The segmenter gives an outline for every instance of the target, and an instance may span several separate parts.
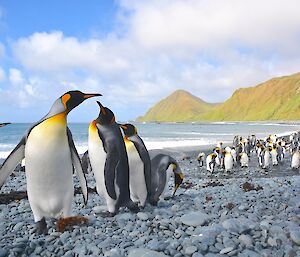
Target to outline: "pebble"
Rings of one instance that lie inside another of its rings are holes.
[[[167,257],[167,255],[163,254],[164,253],[154,251],[152,250],[141,248],[137,249],[133,249],[129,251],[128,257]]]
[[[273,247],[276,246],[277,246],[277,240],[275,238],[269,237],[267,241],[268,244]]]
[[[234,250],[234,248],[232,247],[228,247],[223,249],[220,251],[220,254],[226,254]]]
[[[188,246],[187,248],[186,246],[185,253],[185,254],[190,255],[191,255],[197,251],[197,247],[195,246]]]
[[[291,230],[290,233],[290,237],[292,241],[298,245],[300,245],[300,230],[296,231],[297,230]]]
[[[251,246],[253,242],[252,238],[248,235],[243,234],[238,237],[239,241],[240,241],[247,247]]]
[[[192,213],[184,214],[181,218],[181,222],[184,224],[188,226],[201,226],[205,224],[209,219],[209,217],[206,213],[200,212],[190,212]]]
[[[201,178],[205,168],[189,169],[186,179],[195,185],[187,190],[180,188],[176,197],[161,202],[156,208],[147,204],[143,210],[136,214],[121,208],[118,214],[111,218],[103,218],[97,214],[107,210],[102,201],[97,194],[91,193],[89,204],[83,207],[81,195],[76,195],[73,210],[76,215],[84,215],[89,218],[89,225],[77,226],[62,233],[57,232],[55,227],[56,219],[47,219],[47,225],[50,233],[46,236],[36,236],[32,213],[27,199],[0,205],[0,256],[79,256],[101,256],[108,255],[112,257],[137,256],[153,256],[157,257],[168,256],[216,257],[227,256],[253,257],[266,256],[295,257],[300,255],[299,247],[300,239],[298,227],[300,218],[299,209],[298,211],[300,176],[298,175],[288,177],[290,183],[285,182],[286,177],[266,178],[256,178],[258,171],[250,178],[241,178],[227,179],[223,186],[211,187],[202,187],[209,181],[216,181],[215,176],[211,179]],[[25,178],[24,173],[17,173],[1,190],[5,191],[25,189],[24,184]],[[262,186],[264,190],[244,192],[241,186],[246,181]],[[92,174],[87,174],[88,183],[92,188],[95,184]],[[234,203],[236,207],[232,210],[225,209],[225,203]],[[234,174],[222,174],[216,169],[220,179]],[[243,169],[245,173],[250,174],[247,169]],[[237,169],[238,175],[243,174]],[[169,186],[173,186],[173,180]],[[75,184],[79,182],[74,180]]]
[[[149,219],[149,215],[147,213],[143,212],[139,212],[138,211],[137,216],[140,220],[145,221]]]
[[[6,257],[8,254],[8,252],[4,249],[0,247],[0,257]]]

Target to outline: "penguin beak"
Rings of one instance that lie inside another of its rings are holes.
[[[98,101],[97,100],[97,104],[98,104],[100,108],[100,112],[104,115],[106,115],[106,111],[103,105]]]
[[[121,128],[126,130],[127,128],[127,126],[120,124],[119,125]]]
[[[89,99],[89,98],[98,96],[102,96],[102,94],[101,94],[95,93],[97,94],[84,94],[83,98],[85,99]]]
[[[175,186],[174,191],[172,196],[173,198],[177,190],[183,181],[184,177],[184,174],[180,172],[181,173],[175,173]]]

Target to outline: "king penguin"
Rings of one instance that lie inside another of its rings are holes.
[[[96,182],[97,193],[105,199],[108,209],[108,216],[114,216],[118,211],[120,206],[128,207],[131,211],[136,212],[140,209],[132,201],[130,198],[129,183],[129,171],[128,158],[122,134],[118,124],[116,123],[114,113],[109,108],[105,107],[99,102],[97,102],[100,108],[99,117],[90,123],[89,130],[88,149],[90,161]],[[103,215],[107,215],[104,212]]]
[[[74,192],[73,179],[73,166],[78,176],[83,194],[85,203],[87,202],[87,183],[84,175],[79,157],[73,141],[71,132],[67,126],[67,116],[70,111],[87,99],[96,96],[100,96],[100,94],[85,94],[79,91],[69,91],[56,100],[53,105],[48,114],[31,127],[5,161],[0,171],[0,188],[7,178],[12,172],[17,165],[25,156],[26,162],[26,174],[28,198],[36,224],[36,234],[47,234],[47,227],[45,218],[50,218],[67,217],[71,215],[71,209]]]
[[[168,187],[168,182],[173,172],[174,174],[174,181],[175,187],[173,193],[173,197],[182,182],[183,182],[184,176],[179,166],[179,165],[175,159],[168,155],[163,154],[159,154],[151,159],[151,187],[149,199],[150,204],[156,205],[160,198],[163,198],[166,191]]]
[[[300,149],[296,148],[292,150],[291,166],[292,169],[298,169],[300,165],[300,155],[299,150]]]
[[[151,187],[151,163],[149,154],[143,141],[137,133],[137,130],[135,126],[131,124],[122,124],[120,126],[124,133],[124,140],[128,156],[129,168],[129,174],[130,196],[132,201],[139,204],[140,207],[144,207]]]
[[[231,171],[233,167],[233,158],[230,152],[226,152],[225,154],[224,161],[224,167],[226,172]]]

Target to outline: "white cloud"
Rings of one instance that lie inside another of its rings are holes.
[[[179,88],[185,89],[209,102],[220,102],[229,97],[236,88],[254,85],[275,76],[284,75],[300,71],[299,45],[300,29],[300,6],[296,0],[291,0],[287,3],[281,0],[249,1],[230,0],[226,1],[218,0],[155,0],[151,1],[123,0],[120,4],[121,27],[126,29],[122,36],[118,36],[118,28],[103,38],[89,38],[82,40],[75,37],[65,36],[62,31],[40,32],[16,40],[12,45],[12,52],[21,69],[9,69],[8,76],[11,86],[7,92],[17,92],[20,105],[25,108],[33,107],[40,101],[47,103],[68,90],[77,88],[83,91],[98,92],[102,93],[104,102],[124,115],[125,111],[135,116],[123,116],[127,119],[143,114],[151,105]]]
[[[4,81],[6,77],[6,75],[4,69],[0,67],[0,82]]]
[[[127,61],[120,56],[116,55],[111,55],[113,46],[113,42],[108,39],[105,43],[96,39],[92,39],[80,42],[76,37],[64,37],[63,33],[59,31],[49,33],[35,33],[27,38],[21,38],[14,44],[13,49],[16,56],[23,66],[31,70],[50,71],[56,71],[68,69],[80,69],[97,72],[102,71],[106,72],[127,69],[128,65]]]
[[[2,58],[5,54],[5,47],[0,41],[0,58]]]
[[[19,85],[23,83],[24,81],[24,79],[21,71],[17,69],[13,68],[12,67],[9,71],[9,80],[12,85]]]
[[[299,49],[297,42],[299,42],[300,6],[298,0],[291,0],[287,2],[282,0],[261,0],[246,1],[230,0],[226,1],[220,0],[209,1],[189,0],[170,0],[162,1],[156,0],[154,1],[141,2],[133,1],[125,1],[124,6],[133,10],[133,17],[131,17],[131,34],[143,45],[150,48],[159,47],[175,50],[179,48],[210,49],[239,46],[266,48],[276,49],[278,51],[289,51],[291,46],[295,47]]]

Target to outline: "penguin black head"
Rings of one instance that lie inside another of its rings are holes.
[[[126,137],[130,137],[137,134],[137,130],[135,126],[131,124],[121,124],[120,126],[122,129]]]
[[[66,111],[69,112],[80,104],[87,99],[92,97],[99,96],[103,96],[100,94],[85,94],[78,90],[74,90],[76,91],[69,91],[60,97],[62,104],[63,104]]]
[[[114,114],[109,108],[105,107],[98,101],[97,102],[100,108],[100,111],[97,119],[95,120],[99,123],[103,125],[109,125],[114,123],[115,122],[115,118]]]

